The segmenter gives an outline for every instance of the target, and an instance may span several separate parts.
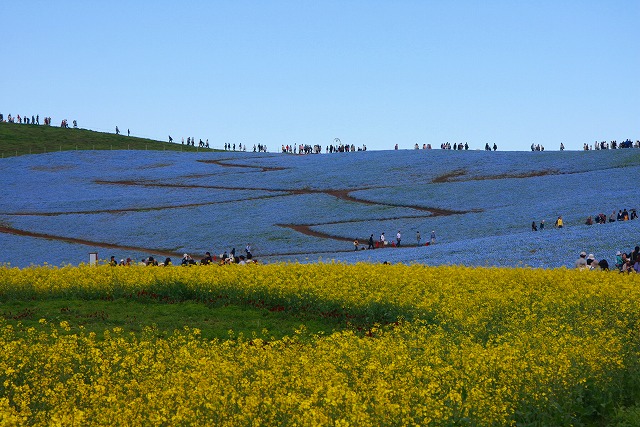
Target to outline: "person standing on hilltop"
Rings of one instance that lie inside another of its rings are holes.
[[[118,135],[119,135],[120,132],[118,126],[117,125],[115,131],[117,136]]]

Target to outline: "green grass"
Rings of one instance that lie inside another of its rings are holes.
[[[48,300],[13,300],[0,304],[0,317],[20,331],[30,327],[41,329],[40,319],[45,319],[48,323],[57,325],[64,320],[71,326],[69,333],[77,333],[81,326],[87,332],[95,332],[100,338],[105,330],[119,327],[125,331],[139,335],[145,326],[155,326],[161,336],[170,336],[175,329],[199,328],[204,339],[228,339],[242,335],[247,338],[257,337],[268,340],[291,336],[302,324],[310,334],[321,333],[329,334],[335,330],[344,329],[344,325],[335,320],[316,317],[312,315],[277,312],[245,306],[229,305],[220,306],[193,301],[187,301],[171,304],[158,302],[121,299],[111,301],[70,299],[52,299]]]
[[[131,150],[186,151],[190,152],[203,151],[216,151],[214,150],[188,146],[180,143],[171,143],[142,138],[119,135],[82,129],[69,129],[51,126],[4,123],[0,123],[0,154],[2,158],[28,154],[39,154],[57,151],[84,150]]]

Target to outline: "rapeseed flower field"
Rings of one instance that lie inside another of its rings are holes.
[[[115,300],[146,297],[161,305],[189,301],[233,303],[260,306],[292,313],[303,312],[343,319],[347,329],[328,334],[309,334],[302,325],[294,335],[272,340],[267,331],[261,336],[203,340],[198,329],[179,326],[167,339],[150,325],[140,335],[106,327],[101,334],[42,319],[37,327],[0,322],[0,425],[229,425],[297,425],[380,425],[483,426],[526,425],[601,425],[612,421],[622,410],[635,407],[640,397],[640,276],[606,272],[442,266],[320,263],[306,265],[288,264],[175,267],[76,267],[0,268],[0,301],[51,299]]]

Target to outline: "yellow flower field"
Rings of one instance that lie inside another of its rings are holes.
[[[357,264],[276,265],[151,268],[78,267],[17,269],[0,268],[0,300],[53,298],[116,299],[147,295],[161,302],[221,300],[270,307],[293,313],[301,311],[327,316],[341,316],[362,328],[309,337],[303,327],[293,336],[275,340],[241,338],[209,341],[201,338],[197,329],[178,326],[170,339],[162,338],[150,327],[141,335],[128,334],[119,329],[105,330],[103,336],[82,332],[69,334],[67,324],[42,323],[27,330],[0,322],[0,425],[257,425],[478,425],[601,425],[614,417],[618,408],[634,407],[640,398],[640,305],[640,276],[566,270],[500,269]]]

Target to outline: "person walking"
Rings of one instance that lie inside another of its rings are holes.
[[[555,223],[555,227],[558,228],[563,228],[563,221],[562,216],[558,216],[558,217]]]
[[[401,236],[402,238],[401,234],[400,229],[397,233],[396,238],[398,248],[399,247],[401,242]]]
[[[417,246],[420,246],[421,237],[420,232],[421,231],[417,231],[416,234]]]
[[[430,238],[431,238],[431,240],[430,244],[432,245],[436,243],[436,235],[434,230],[432,230]]]
[[[386,242],[385,234],[386,233],[382,232],[380,238],[380,246],[383,247],[384,247]]]
[[[374,238],[372,233],[368,241],[368,245],[367,249],[374,249]]]

